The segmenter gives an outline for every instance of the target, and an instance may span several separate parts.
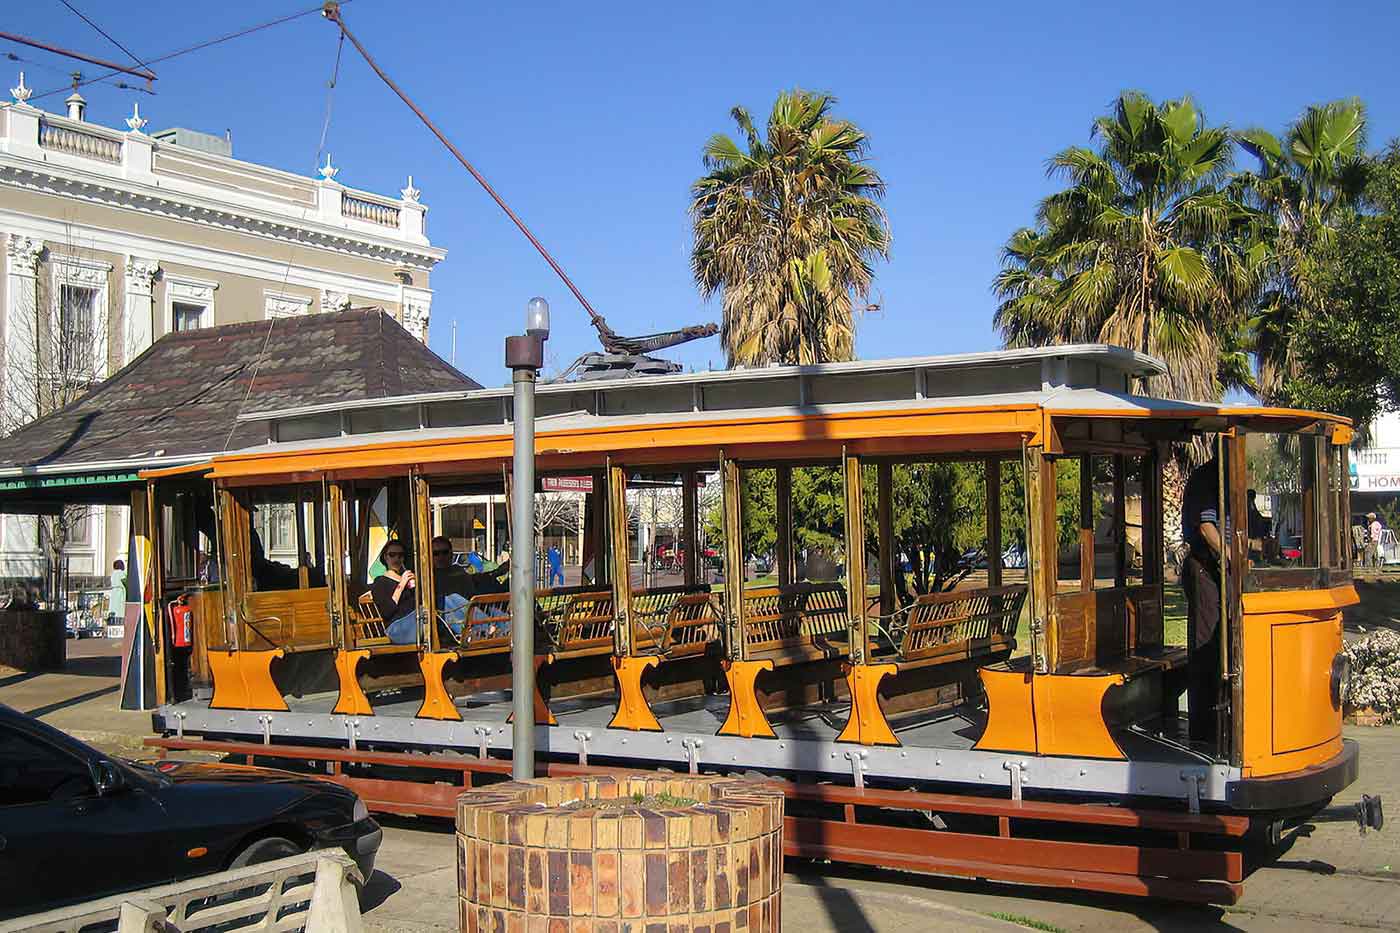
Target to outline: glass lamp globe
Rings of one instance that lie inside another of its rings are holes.
[[[548,303],[544,298],[536,296],[528,302],[526,312],[526,334],[547,340],[550,330],[550,312]]]

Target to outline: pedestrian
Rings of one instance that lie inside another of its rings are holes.
[[[1383,565],[1383,554],[1381,541],[1383,530],[1383,526],[1375,512],[1370,512],[1366,515],[1368,522],[1368,564],[1377,569],[1381,569]]]
[[[115,625],[122,624],[124,619],[127,588],[127,578],[124,561],[118,559],[113,562],[113,570],[110,577],[109,601],[107,619],[108,625]]]
[[[547,550],[548,572],[548,579],[547,586],[552,587],[556,585],[565,586],[565,580],[563,570],[563,557],[557,545],[551,544]]]

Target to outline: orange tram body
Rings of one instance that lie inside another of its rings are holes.
[[[956,875],[1230,903],[1238,897],[1254,842],[1319,809],[1358,776],[1357,747],[1341,737],[1342,611],[1358,600],[1350,579],[1346,420],[1322,413],[1177,402],[1133,393],[1162,364],[1118,347],[1074,347],[541,385],[535,458],[543,490],[570,488],[579,578],[535,594],[538,766],[551,774],[613,766],[761,773],[787,783],[789,853]],[[359,790],[374,809],[447,815],[460,787],[510,774],[510,602],[501,591],[469,593],[449,607],[428,561],[444,503],[510,494],[510,389],[483,389],[243,416],[270,423],[269,443],[147,476],[143,533],[152,570],[148,617],[162,619],[174,599],[194,612],[190,648],[159,639],[157,746],[214,748],[260,761],[308,763]],[[1191,442],[1225,452],[1218,482],[1225,532],[1216,742],[1190,742],[1182,702],[1188,668],[1181,596],[1165,570],[1164,515],[1180,515],[1163,484],[1174,446]],[[369,592],[375,554],[390,539],[402,543],[417,571],[415,635],[394,637]],[[671,503],[669,577],[649,571],[660,551],[637,544],[649,514],[654,545],[658,495]],[[932,538],[966,553],[908,553],[917,525],[945,530]]]

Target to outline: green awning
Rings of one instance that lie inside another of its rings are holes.
[[[8,492],[65,489],[71,489],[75,487],[104,486],[119,484],[129,484],[140,482],[136,471],[101,473],[36,475],[0,478],[0,493]]]

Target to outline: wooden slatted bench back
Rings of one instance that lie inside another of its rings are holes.
[[[849,627],[849,610],[845,588],[840,582],[798,584],[794,589],[794,596],[799,592],[803,593],[801,633],[807,635],[829,635],[846,633]]]
[[[348,647],[355,649],[369,648],[390,643],[382,616],[374,602],[371,592],[366,591],[354,603],[355,616],[348,623]]]
[[[982,653],[977,649],[990,650],[996,645],[1012,642],[1027,592],[1026,585],[997,587],[919,595],[914,603],[898,649],[902,660],[914,660],[947,654]]]
[[[693,592],[679,596],[669,611],[660,649],[667,657],[683,657],[705,653],[710,643],[720,641],[720,629],[713,599],[709,592]]]
[[[577,593],[569,597],[559,616],[556,639],[557,650],[555,655],[571,655],[611,651],[613,644],[613,599],[611,590]]]
[[[511,643],[511,593],[491,593],[473,596],[465,608],[461,633],[457,646],[458,654],[476,656],[496,653],[509,652]],[[496,626],[496,632],[492,634],[487,626]]]
[[[708,597],[709,587],[697,584],[656,587],[632,591],[633,632],[633,650],[656,649],[659,637],[666,630],[672,609],[686,596],[701,595]]]
[[[848,620],[845,590],[840,583],[811,584],[801,583],[784,588],[762,587],[744,591],[744,635],[749,652],[762,652],[811,645],[817,637],[846,631]]]

